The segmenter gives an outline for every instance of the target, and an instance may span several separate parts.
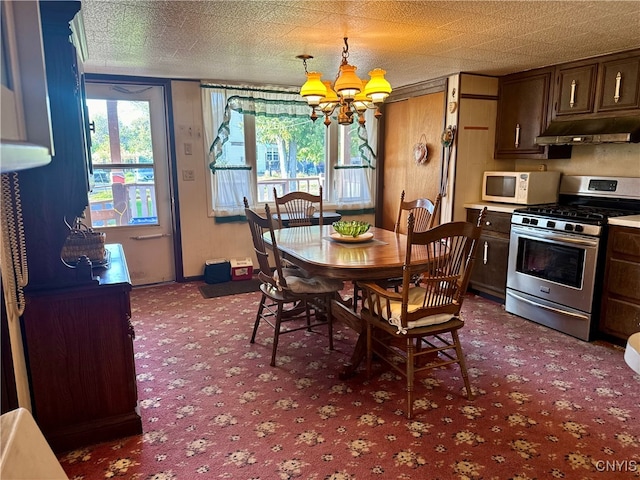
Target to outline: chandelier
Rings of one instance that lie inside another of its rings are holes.
[[[391,85],[384,77],[386,71],[378,68],[369,72],[370,80],[361,80],[355,73],[357,67],[349,64],[348,59],[349,53],[348,38],[344,36],[344,44],[341,63],[334,84],[329,81],[321,81],[322,73],[307,71],[307,60],[314,58],[307,54],[296,56],[303,61],[307,79],[300,89],[300,95],[305,98],[312,111],[310,118],[314,121],[318,118],[318,112],[325,115],[324,124],[328,127],[331,123],[330,117],[338,108],[338,124],[343,125],[351,125],[356,115],[361,126],[365,124],[364,112],[368,109],[376,109],[375,118],[382,117],[379,107],[392,91]]]

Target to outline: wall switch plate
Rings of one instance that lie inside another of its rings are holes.
[[[184,143],[184,149],[185,155],[192,155],[192,144],[190,143]]]
[[[182,175],[183,181],[195,181],[195,174],[194,170],[188,170],[184,169],[186,170],[182,170]]]

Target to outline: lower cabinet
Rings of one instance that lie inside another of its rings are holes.
[[[100,274],[99,282],[73,287],[27,293],[26,306],[22,322],[34,417],[54,451],[61,452],[95,443],[142,433],[141,420],[137,410],[137,394],[133,346],[133,329],[130,323],[130,283],[121,245],[110,245],[111,263],[110,268],[93,271]]]
[[[608,236],[607,249],[599,331],[603,334],[619,341],[615,343],[623,344],[631,334],[640,331],[640,229],[618,226],[611,226]]]
[[[484,221],[483,229],[477,252],[474,266],[470,281],[470,289],[504,300],[506,296],[506,286],[511,215],[510,213],[488,211]],[[473,209],[467,209],[467,221],[475,223],[481,210]]]

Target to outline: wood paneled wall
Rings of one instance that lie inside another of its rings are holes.
[[[440,139],[445,126],[445,91],[440,91],[415,97],[385,105],[385,138],[383,163],[383,191],[378,193],[378,208],[382,208],[382,219],[381,226],[386,229],[393,229],[397,216],[401,192],[405,189],[405,200],[412,200],[419,197],[434,199],[439,192],[440,175],[443,156],[443,150]],[[414,158],[414,145],[425,139],[428,147],[428,164],[417,165]]]

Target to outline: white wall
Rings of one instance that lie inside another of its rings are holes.
[[[253,254],[253,246],[248,225],[244,222],[217,224],[210,213],[207,183],[211,181],[211,172],[207,166],[207,159],[208,146],[204,146],[200,84],[192,81],[172,81],[172,93],[174,124],[174,132],[176,140],[178,183],[177,187],[181,225],[184,277],[202,276],[205,260],[216,258],[237,258],[250,257],[257,266],[257,261]],[[188,142],[192,146],[192,155],[185,155],[185,146]],[[185,180],[191,170],[194,174],[192,182]]]
[[[483,171],[501,169],[513,170],[513,162],[493,160],[497,107],[498,79],[493,77],[465,74],[449,77],[448,88],[448,96],[447,125],[456,125],[456,143],[451,153],[452,157],[449,176],[449,185],[447,195],[443,200],[443,205],[441,222],[466,220],[465,203],[478,201],[481,188]],[[450,102],[457,102],[455,111],[451,113]]]

